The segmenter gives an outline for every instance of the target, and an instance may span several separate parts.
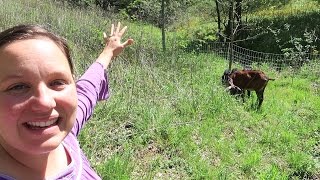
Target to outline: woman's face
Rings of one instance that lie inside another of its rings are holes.
[[[30,154],[39,154],[48,152],[56,148],[63,140],[72,128],[76,117],[77,99],[75,83],[66,57],[54,42],[46,38],[40,37],[37,39],[33,39],[16,41],[0,48],[0,141],[0,145],[7,149]]]

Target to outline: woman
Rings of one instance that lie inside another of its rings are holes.
[[[42,27],[33,25],[22,25],[13,27],[0,33],[0,161],[0,179],[100,179],[91,167],[83,153],[76,138],[84,124],[90,117],[97,101],[108,99],[108,84],[106,70],[113,58],[121,53],[125,47],[132,44],[134,40],[130,39],[121,44],[121,38],[127,27],[122,28],[119,22],[116,28],[112,23],[110,36],[104,35],[106,46],[95,62],[91,65],[79,80],[75,83],[73,66],[68,47],[64,39],[58,36]]]

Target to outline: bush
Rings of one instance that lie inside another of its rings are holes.
[[[242,44],[243,47],[254,50],[258,51],[276,53],[281,53],[291,51],[299,51],[296,45],[298,43],[306,48],[309,47],[314,47],[312,52],[320,51],[320,46],[319,42],[315,38],[311,41],[312,36],[311,34],[315,35],[320,34],[320,15],[319,11],[316,11],[308,13],[302,13],[296,14],[289,16],[278,16],[271,19],[266,17],[259,19],[254,19],[253,22],[259,27],[268,31],[264,34],[255,39],[249,40]],[[250,37],[260,33],[256,30],[250,31]]]

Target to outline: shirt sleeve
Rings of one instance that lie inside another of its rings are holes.
[[[98,101],[106,100],[109,96],[109,89],[108,78],[107,73],[101,63],[95,62],[85,72],[76,83],[78,100],[78,104],[76,117],[76,121],[73,127],[72,132],[77,136],[84,125],[90,118]]]

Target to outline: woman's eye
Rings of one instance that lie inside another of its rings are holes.
[[[52,87],[54,88],[52,89],[61,90],[65,87],[66,83],[67,85],[66,81],[62,80],[55,80],[51,82],[50,85]]]
[[[10,86],[7,90],[7,91],[15,93],[18,93],[27,91],[29,88],[29,86],[24,84],[15,84],[17,85]]]

